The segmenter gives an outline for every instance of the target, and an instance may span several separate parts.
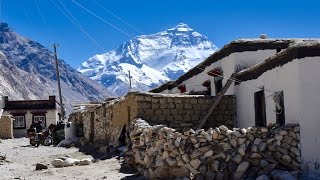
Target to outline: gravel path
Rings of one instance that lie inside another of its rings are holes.
[[[25,180],[33,179],[31,180],[43,179],[47,180],[79,179],[87,180],[107,179],[111,180],[122,179],[137,179],[134,175],[119,173],[120,166],[120,162],[115,158],[104,160],[102,160],[87,166],[75,166],[60,168],[55,168],[51,165],[51,161],[56,158],[60,157],[64,155],[68,155],[78,159],[92,157],[79,152],[77,148],[68,148],[39,146],[38,148],[29,146],[29,139],[25,138],[21,138],[19,139],[13,139],[3,140],[0,144],[0,156],[6,156],[6,160],[11,162],[0,162],[0,180],[22,179]],[[35,171],[35,163],[42,163],[50,166],[45,170]]]

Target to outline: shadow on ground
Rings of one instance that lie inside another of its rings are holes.
[[[87,155],[91,155],[94,159],[96,161],[104,160],[108,159],[115,158],[121,163],[121,167],[119,171],[120,173],[127,174],[132,174],[132,175],[122,178],[122,180],[145,180],[145,178],[139,174],[139,172],[133,167],[123,162],[124,153],[117,148],[113,148],[109,149],[107,153],[101,153],[100,150],[101,145],[97,146],[96,146],[92,144],[88,144],[90,145],[86,145],[78,147],[79,151]]]

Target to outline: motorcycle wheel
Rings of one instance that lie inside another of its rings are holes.
[[[43,144],[46,146],[48,146],[52,144],[52,138],[51,137],[47,137],[46,139],[45,137]]]

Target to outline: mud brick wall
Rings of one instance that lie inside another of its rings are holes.
[[[208,111],[208,110],[213,103],[213,97],[200,95],[175,95],[133,92],[124,97],[104,103],[98,106],[88,108],[81,112],[74,113],[69,116],[69,121],[83,124],[84,139],[88,142],[92,141],[99,142],[110,142],[116,145],[119,135],[124,127],[127,131],[131,121],[137,118],[142,118],[152,125],[162,124],[169,127],[177,129],[179,131],[186,131],[197,126]],[[235,121],[236,108],[234,96],[224,96],[222,100],[217,107],[203,128],[216,127],[222,124],[230,128],[234,127]]]
[[[1,116],[0,121],[0,138],[5,139],[9,138],[13,138],[13,119],[9,116]]]
[[[209,96],[197,95],[176,95],[154,94],[137,94],[137,117],[141,118],[145,120],[152,125],[162,124],[175,129],[179,131],[185,131],[191,128],[195,129],[206,114],[214,102],[213,97]],[[231,96],[224,96],[203,128],[216,127],[223,124],[229,128],[234,127],[235,121],[236,106],[235,101],[235,97],[230,95]]]

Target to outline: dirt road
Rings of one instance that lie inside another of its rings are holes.
[[[60,168],[55,168],[51,165],[51,161],[56,158],[66,155],[70,155],[71,157],[79,159],[90,157],[92,157],[79,152],[77,148],[71,148],[51,147],[41,146],[37,148],[29,146],[29,140],[26,138],[22,138],[18,139],[2,140],[0,144],[0,156],[6,156],[6,160],[10,162],[0,162],[0,180],[22,179],[27,180],[31,179],[33,180],[40,179],[49,180],[77,179],[90,180],[107,179],[111,180],[122,179],[142,179],[130,174],[124,174],[119,172],[120,166],[120,162],[115,158],[99,161],[86,166],[75,166]],[[50,166],[45,170],[35,171],[35,167],[36,163],[42,163]]]

